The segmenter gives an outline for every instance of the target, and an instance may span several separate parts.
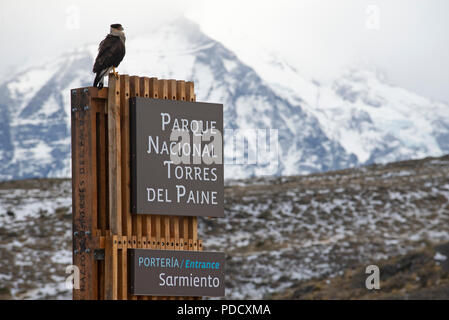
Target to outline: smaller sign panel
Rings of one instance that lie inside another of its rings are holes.
[[[186,251],[156,250],[146,249],[128,249],[129,283],[130,293],[134,295],[144,295],[185,296],[225,296],[225,254],[218,252]]]

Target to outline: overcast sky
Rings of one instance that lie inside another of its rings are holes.
[[[232,41],[238,37],[249,37],[274,51],[279,52],[295,65],[305,76],[327,81],[338,75],[342,68],[355,65],[374,66],[386,73],[390,82],[434,99],[449,102],[449,0],[397,0],[375,1],[356,0],[260,1],[239,0],[141,1],[92,0],[86,1],[43,0],[37,1],[15,0],[0,2],[0,33],[1,37],[0,70],[1,82],[18,68],[42,63],[65,51],[86,43],[98,43],[108,31],[109,24],[120,21],[125,27],[128,37],[148,32],[156,26],[169,21],[181,15],[185,15],[197,22],[205,32],[228,46],[245,45],[245,42]]]

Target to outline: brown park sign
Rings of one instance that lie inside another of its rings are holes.
[[[212,252],[190,251],[154,250],[148,249],[128,249],[129,285],[130,293],[134,295],[155,295],[178,296],[225,296],[225,257],[224,253]]]
[[[132,213],[139,214],[150,214],[167,215],[224,217],[223,142],[223,104],[218,104],[156,99],[136,97],[130,99],[130,133],[131,155],[131,205]]]

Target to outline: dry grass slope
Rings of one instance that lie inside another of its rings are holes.
[[[227,182],[225,189],[225,219],[199,219],[199,234],[204,240],[205,250],[225,251],[227,255],[227,274],[226,285],[228,298],[351,299],[447,298],[448,277],[444,265],[449,259],[449,252],[434,246],[449,242],[449,157],[431,158],[302,176],[259,178]],[[65,268],[71,261],[71,180],[40,179],[35,180],[0,182],[0,299],[66,299],[71,297],[70,291],[65,288]],[[367,291],[364,286],[364,267],[371,264],[381,265],[381,291]]]

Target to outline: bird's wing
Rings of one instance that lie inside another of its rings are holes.
[[[93,68],[93,72],[96,73],[101,71],[112,66],[116,66],[120,63],[124,56],[125,52],[125,48],[119,37],[109,35],[99,44],[99,52],[96,58]]]

